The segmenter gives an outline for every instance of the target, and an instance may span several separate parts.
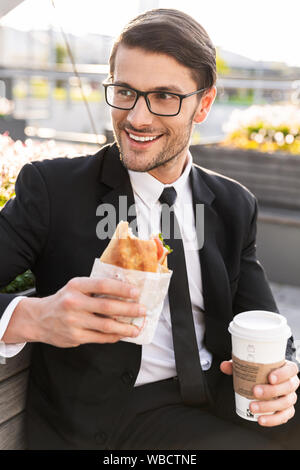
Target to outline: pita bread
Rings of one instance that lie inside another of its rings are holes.
[[[164,257],[163,264],[160,264],[157,257],[157,245],[153,238],[149,240],[140,239],[132,234],[132,232],[127,222],[121,221],[118,225],[110,242],[100,258],[102,262],[115,265],[127,269],[131,269],[150,272],[168,272],[167,263],[167,256]]]

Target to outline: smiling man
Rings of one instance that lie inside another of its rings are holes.
[[[113,125],[123,164],[127,169],[142,172],[148,172],[155,178],[164,183],[175,182],[182,173],[186,160],[190,139],[194,124],[203,121],[216,95],[215,85],[208,89],[197,90],[197,84],[189,68],[181,64],[174,58],[166,54],[153,53],[140,48],[127,47],[121,44],[118,48],[113,59],[114,68],[111,72],[112,85],[106,84],[106,95],[108,103],[116,108],[112,111]],[[140,99],[138,89],[149,92]],[[153,70],[159,70],[159,74],[153,74]]]
[[[27,342],[33,343],[32,360],[27,403],[27,438],[30,449],[299,449],[297,404],[298,368],[294,362],[292,338],[288,341],[285,365],[269,374],[269,383],[255,387],[251,412],[261,414],[257,423],[248,422],[236,416],[233,398],[231,347],[228,324],[236,313],[248,310],[278,311],[263,270],[256,258],[256,228],[257,206],[255,197],[237,182],[193,164],[189,144],[194,125],[205,121],[216,94],[216,73],[215,50],[206,32],[193,18],[177,10],[159,9],[147,12],[128,23],[115,44],[110,57],[110,77],[104,85],[107,103],[111,107],[116,143],[104,147],[96,155],[34,162],[22,168],[16,186],[16,195],[0,213],[0,284],[5,285],[19,273],[31,267],[36,277],[37,298],[29,298],[1,295],[0,354],[7,357],[17,354]],[[117,320],[118,316],[137,317],[147,314],[139,301],[139,292],[127,283],[109,279],[99,280],[89,278],[94,259],[100,256],[110,240],[97,236],[98,210],[111,204],[120,219],[119,202],[123,197],[136,212],[127,216],[128,221],[136,220],[139,235],[145,237],[162,230],[163,214],[168,214],[172,229],[168,240],[174,251],[167,256],[173,274],[154,337],[150,344],[143,345],[122,341],[124,337],[136,337],[140,332],[137,327]],[[204,205],[204,245],[200,248],[190,234],[197,232],[197,208]]]

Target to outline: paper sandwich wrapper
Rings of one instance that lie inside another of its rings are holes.
[[[139,271],[131,269],[126,269],[110,264],[104,263],[99,259],[95,259],[91,274],[92,278],[102,279],[106,278],[129,282],[138,288],[141,293],[137,302],[143,304],[146,308],[146,315],[145,319],[141,317],[129,319],[128,317],[118,317],[118,320],[135,325],[142,328],[141,333],[136,338],[126,337],[120,340],[130,342],[142,345],[151,343],[153,339],[160,315],[163,308],[164,299],[167,294],[170,281],[172,274],[172,270],[167,270],[162,267],[161,272],[153,272]],[[117,299],[124,300],[123,298],[113,297],[109,297]]]
[[[137,287],[140,292],[138,302],[142,304],[146,307],[146,317],[134,318],[115,316],[115,320],[135,325],[141,329],[140,333],[136,338],[126,337],[121,340],[138,344],[148,344],[152,342],[158,322],[159,316],[162,310],[165,297],[167,294],[170,280],[173,272],[167,268],[166,253],[165,258],[158,261],[157,256],[157,245],[153,239],[145,240],[140,239],[134,235],[127,221],[120,221],[116,228],[115,232],[108,245],[102,254],[100,259],[95,259],[91,274],[91,277],[101,279],[106,278],[115,279],[129,283]],[[122,298],[116,297],[110,297],[122,300]],[[134,300],[127,300],[130,302]]]

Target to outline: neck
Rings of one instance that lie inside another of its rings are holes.
[[[177,158],[170,161],[148,172],[152,176],[164,184],[169,184],[173,183],[180,177],[184,170],[187,164],[188,160],[188,155],[185,153]]]

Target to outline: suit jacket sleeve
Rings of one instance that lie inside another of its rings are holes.
[[[260,309],[279,313],[279,312],[263,268],[257,259],[256,252],[257,211],[257,200],[254,198],[254,210],[249,230],[245,238],[244,246],[242,252],[241,258],[240,273],[237,290],[234,298],[233,307],[234,316],[243,311]],[[295,358],[295,350],[292,336],[287,343],[286,359],[292,360],[298,364]]]
[[[7,202],[5,206],[0,212],[0,287],[4,287],[18,275],[24,273],[28,268],[34,270],[35,264],[47,241],[47,237],[49,228],[49,202],[47,190],[45,183],[36,164],[26,164],[21,170],[16,182],[15,189],[16,196]],[[16,295],[12,294],[0,294],[0,318],[7,306]]]

